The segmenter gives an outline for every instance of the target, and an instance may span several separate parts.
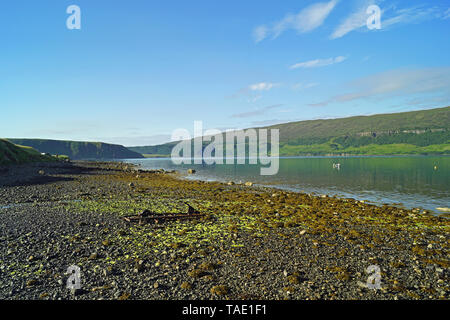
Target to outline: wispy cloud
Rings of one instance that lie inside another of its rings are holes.
[[[395,6],[390,6],[392,7],[381,8],[382,19],[381,20],[381,29],[386,30],[395,25],[409,24],[422,22],[433,19],[445,19],[450,16],[450,12],[436,6],[431,7],[421,6],[406,8],[398,8]],[[340,38],[353,31],[361,29],[362,30],[366,30],[367,20],[369,16],[366,11],[369,6],[376,4],[380,1],[368,0],[364,4],[342,21],[330,36],[331,39],[335,39]]]
[[[276,83],[260,82],[262,83],[257,83],[249,86],[249,89],[252,91],[267,91],[275,87],[279,86],[280,85]]]
[[[281,107],[283,105],[281,104],[275,104],[277,105],[272,105],[257,109],[256,110],[242,113],[234,114],[230,117],[233,118],[247,118],[252,117],[259,116],[264,114],[270,110]]]
[[[294,90],[300,90],[298,91],[309,89],[315,87],[319,85],[320,84],[315,82],[309,83],[305,83],[301,82],[303,83],[298,83],[293,85],[292,88]]]
[[[325,106],[331,103],[345,103],[361,99],[380,98],[378,99],[389,98],[399,96],[409,96],[413,94],[438,93],[446,92],[450,94],[450,67],[442,68],[401,69],[387,71],[363,78],[357,80],[357,81],[350,83],[350,87],[354,89],[352,92],[335,96],[327,100],[318,103],[310,104],[310,106]]]
[[[443,17],[443,19],[447,19],[450,18],[450,8],[449,8],[444,12]]]
[[[308,68],[321,67],[330,65],[338,63],[340,63],[346,60],[346,57],[342,56],[337,56],[339,57],[324,59],[317,59],[299,63],[290,66],[290,69],[304,68]]]
[[[375,1],[368,1],[357,10],[351,14],[345,19],[343,21],[334,31],[330,37],[332,39],[340,38],[341,37],[352,31],[366,26],[368,17],[366,11],[369,6],[375,4]]]
[[[243,96],[247,96],[249,97],[248,102],[255,102],[260,99],[262,98],[262,97],[261,93],[266,91],[266,92],[271,90],[282,85],[281,83],[265,82],[260,82],[258,83],[252,84],[244,88],[241,89],[236,93],[229,97],[232,98],[237,98]]]
[[[295,30],[299,33],[307,33],[317,28],[323,24],[325,20],[338,3],[338,0],[332,0],[328,2],[322,2],[313,4],[305,8],[295,15],[291,14],[286,15],[283,19],[274,23],[269,26],[263,25],[256,27],[253,31],[253,37],[256,43],[270,37],[274,39],[281,35],[284,31],[292,29]]]

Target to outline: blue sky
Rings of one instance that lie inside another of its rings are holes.
[[[450,0],[430,1],[386,1],[347,0],[297,1],[229,0],[168,1],[44,0],[37,1],[10,0],[2,2],[0,13],[0,105],[2,117],[0,136],[14,138],[40,138],[100,141],[128,145],[148,145],[168,141],[175,128],[186,128],[192,131],[194,120],[202,120],[205,127],[222,129],[251,127],[290,121],[398,112],[439,107],[450,105]],[[66,26],[66,8],[73,3],[81,8],[81,30],[69,30]],[[366,25],[368,6],[377,4],[382,10],[381,30],[369,30]]]

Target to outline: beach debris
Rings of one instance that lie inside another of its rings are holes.
[[[245,182],[245,186],[251,187],[252,185],[253,187],[253,183],[251,182]]]
[[[165,221],[185,219],[198,218],[204,216],[200,212],[187,203],[185,203],[188,207],[188,213],[154,213],[149,210],[145,210],[137,215],[122,217],[126,222],[133,223],[138,223],[140,224],[153,222],[154,223],[165,222]]]
[[[196,170],[194,169],[189,169],[187,170],[188,174],[195,174],[196,172]]]
[[[439,207],[435,209],[438,210],[442,212],[450,212],[450,208],[444,207]]]

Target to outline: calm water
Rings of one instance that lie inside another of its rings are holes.
[[[274,176],[260,176],[260,165],[186,165],[180,166],[174,165],[170,159],[150,159],[126,160],[131,163],[140,164],[143,169],[173,169],[184,172],[189,168],[197,169],[197,174],[187,178],[194,179],[243,182],[250,181],[255,183],[311,193],[334,195],[356,198],[362,200],[367,200],[379,204],[385,203],[400,204],[408,208],[419,207],[437,212],[436,207],[450,207],[450,157],[308,157],[280,158],[280,172]],[[340,163],[340,170],[333,169],[333,163]]]

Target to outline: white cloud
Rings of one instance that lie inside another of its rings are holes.
[[[280,21],[273,23],[271,27],[263,25],[256,27],[253,31],[253,35],[255,42],[259,42],[270,36],[274,39],[281,35],[285,31],[291,29],[295,30],[300,33],[307,33],[317,28],[323,24],[325,20],[338,3],[338,0],[332,0],[328,2],[315,3],[309,6],[300,11],[297,15],[288,14]]]
[[[249,86],[249,89],[253,91],[267,91],[279,85],[279,84],[263,82],[255,84]]]
[[[259,42],[265,39],[266,38],[269,31],[267,27],[263,26],[259,26],[253,30],[253,36],[255,40],[255,42]]]
[[[343,56],[337,56],[339,57],[324,59],[317,59],[299,63],[290,66],[290,69],[304,68],[308,68],[321,67],[330,65],[338,63],[340,63],[346,60],[347,58]]]
[[[264,91],[269,91],[274,88],[283,85],[279,83],[265,82],[259,82],[261,83],[256,83],[248,86],[239,90],[237,93],[233,94],[230,98],[237,98],[243,96],[245,96],[250,97],[249,98],[248,102],[255,102],[263,97],[261,94]]]
[[[364,6],[361,7],[346,18],[335,30],[330,37],[332,39],[340,38],[341,37],[352,31],[366,26],[368,17],[366,11],[369,6],[375,4],[375,1],[367,1]]]
[[[450,9],[444,12],[442,9],[435,6],[433,7],[418,6],[414,7],[400,9],[394,6],[381,9],[381,29],[385,30],[395,25],[418,23],[428,20],[435,19],[447,19],[450,15]],[[342,21],[330,36],[331,39],[335,39],[340,38],[353,31],[360,29],[366,30],[367,20],[369,16],[366,11],[369,6],[377,3],[379,1],[371,0],[367,0],[365,4]]]
[[[443,67],[439,68],[408,69],[402,69],[392,70],[359,79],[349,85],[353,88],[353,92],[348,93],[335,96],[327,100],[310,105],[313,106],[325,106],[331,103],[344,103],[361,99],[367,99],[376,98],[381,99],[402,96],[410,96],[414,94],[443,93],[442,92],[450,93],[450,67]]]

